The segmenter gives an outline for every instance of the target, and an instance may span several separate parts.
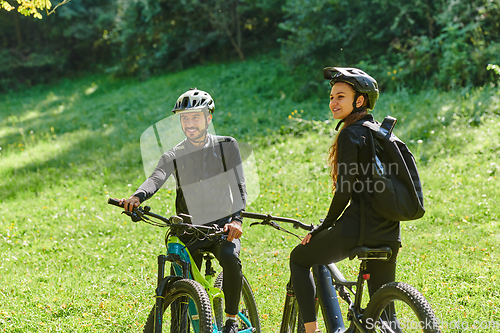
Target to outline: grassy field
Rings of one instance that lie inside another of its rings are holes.
[[[0,250],[0,332],[139,332],[154,301],[156,256],[164,252],[164,231],[145,224],[134,224],[106,203],[107,197],[128,197],[145,179],[139,142],[142,131],[168,115],[177,97],[190,86],[208,90],[216,101],[215,127],[218,134],[230,135],[253,146],[259,172],[260,194],[246,210],[276,214],[315,223],[326,214],[331,198],[331,183],[326,165],[326,152],[334,136],[334,125],[328,110],[328,86],[306,85],[290,76],[278,60],[265,57],[244,62],[200,67],[143,81],[110,79],[104,76],[88,76],[0,96]],[[407,142],[416,156],[424,185],[427,213],[421,220],[403,223],[403,247],[399,255],[397,279],[414,285],[425,294],[448,332],[462,332],[474,325],[483,325],[474,332],[493,332],[487,326],[500,321],[500,231],[500,182],[500,94],[497,88],[488,86],[452,92],[426,91],[411,93],[406,90],[382,94],[373,115],[381,121],[388,113],[398,118],[396,133]],[[289,278],[288,257],[298,240],[269,228],[250,227],[246,223],[242,255],[244,271],[255,290],[264,332],[278,332],[286,282]],[[174,211],[174,192],[159,191],[148,203],[155,210],[166,215]],[[339,264],[347,277],[354,278],[358,263],[346,261]]]

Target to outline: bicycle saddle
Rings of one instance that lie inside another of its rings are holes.
[[[389,246],[384,246],[373,248],[363,246],[359,247],[356,247],[350,250],[349,259],[352,260],[356,257],[360,260],[389,260],[392,254],[392,250]]]

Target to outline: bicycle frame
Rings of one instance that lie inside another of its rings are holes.
[[[347,333],[359,332],[360,333],[367,333],[367,331],[362,323],[362,311],[361,304],[365,281],[371,277],[367,269],[367,264],[368,260],[386,260],[390,258],[392,251],[389,247],[383,246],[379,248],[357,247],[351,250],[349,257],[351,260],[357,257],[361,260],[357,281],[347,281],[343,275],[334,263],[322,265],[313,266],[313,274],[317,288],[317,300],[316,312],[321,305],[327,333],[336,333],[340,332]],[[262,220],[262,222],[255,222],[250,225],[267,225],[281,231],[284,231],[301,239],[300,237],[282,228],[273,221],[279,221],[293,224],[294,228],[300,228],[306,230],[312,230],[314,226],[305,224],[298,220],[256,213],[243,212],[242,216],[246,218],[250,218]],[[289,325],[286,321],[290,319],[290,315],[294,310],[296,303],[293,287],[290,282],[287,287],[283,317],[280,333],[289,333]],[[340,308],[338,300],[337,291],[342,299],[349,305],[347,319],[350,323],[349,329],[345,329],[343,317]],[[354,302],[351,298],[351,293],[355,295]],[[356,292],[352,291],[352,286],[356,286]]]
[[[155,315],[155,333],[161,333],[161,327],[163,320],[163,295],[168,288],[169,284],[181,278],[185,278],[194,280],[201,284],[207,292],[213,309],[214,299],[218,297],[224,297],[222,290],[213,286],[213,281],[216,273],[211,268],[211,264],[207,264],[205,277],[199,270],[185,244],[176,236],[170,235],[167,231],[166,239],[167,255],[158,255],[158,279],[156,292]],[[195,333],[199,332],[199,325],[197,321],[197,316],[196,309],[193,304],[188,304],[188,311]],[[239,312],[238,316],[249,328],[240,331],[240,333],[251,333],[253,329],[249,319],[243,313]],[[165,264],[167,261],[172,263],[172,267],[175,275],[170,275],[165,277]],[[214,321],[213,326],[213,333],[219,333],[221,328],[218,327]],[[206,263],[211,263],[210,260]]]
[[[214,299],[224,297],[222,290],[213,286],[214,282],[215,272],[212,268],[211,263],[212,257],[206,257],[206,273],[204,277],[200,272],[191,255],[187,247],[178,237],[167,231],[165,241],[167,251],[167,255],[158,255],[158,262],[156,298],[154,312],[154,333],[161,333],[163,320],[163,300],[165,295],[173,282],[182,279],[190,279],[200,284],[206,291],[211,304],[211,308],[214,309]],[[212,227],[202,226],[196,227],[190,223],[191,219],[190,215],[178,214],[181,216],[173,216],[169,219],[157,214],[152,213],[149,206],[134,208],[133,212],[127,211],[122,211],[131,218],[133,222],[143,221],[152,225],[160,227],[170,227],[170,229],[180,227],[213,229]],[[187,306],[187,311],[182,312],[187,314],[181,325],[189,326],[188,315],[191,320],[192,325],[195,333],[200,332],[199,317],[194,303],[191,301],[187,304],[180,304],[181,308]],[[242,322],[246,325],[246,329],[239,331],[241,333],[250,333],[254,331],[251,322],[243,313],[239,312],[238,316]],[[173,275],[165,276],[165,266],[166,262],[172,262],[172,267]],[[118,199],[109,198],[107,203],[122,208],[123,206]],[[222,232],[217,230],[212,234],[204,234],[205,237],[216,236],[222,236]],[[213,328],[212,333],[220,333],[217,323],[213,321]],[[152,220],[148,217],[151,217],[162,222]]]
[[[328,267],[323,265],[313,266],[313,274],[317,288],[318,302],[323,312],[324,323],[328,332],[344,332],[345,328],[344,322],[338,299],[337,291],[335,290],[332,279],[332,274]]]
[[[321,306],[324,321],[327,333],[352,333],[356,332],[361,333],[369,333],[361,322],[362,314],[361,302],[365,283],[370,277],[370,275],[366,268],[368,259],[361,259],[357,281],[348,281],[334,263],[313,266],[313,274],[317,290],[317,301],[316,310]],[[284,310],[284,318],[286,311],[290,311],[295,301],[293,287],[289,284],[287,287],[287,292]],[[340,296],[349,306],[347,314],[347,319],[350,323],[349,329],[346,329],[338,300],[337,291]],[[286,323],[282,323],[280,333],[288,333]],[[356,292],[351,291],[353,286],[356,286]],[[351,293],[355,295],[354,302],[351,298]],[[350,292],[346,291],[346,287]]]

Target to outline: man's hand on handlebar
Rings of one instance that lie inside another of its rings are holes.
[[[124,209],[130,212],[132,212],[134,207],[139,207],[140,205],[140,200],[139,198],[135,196],[131,196],[131,197],[127,199],[123,198],[119,200],[121,206],[122,204],[124,208]]]
[[[240,223],[236,221],[232,221],[232,222],[225,225],[223,231],[224,229],[224,232],[228,231],[228,233],[227,240],[231,242],[234,239],[239,239],[243,232],[241,223]]]

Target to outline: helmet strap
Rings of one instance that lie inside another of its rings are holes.
[[[353,104],[353,110],[350,114],[360,112],[365,109],[364,108],[363,106],[359,107],[356,106],[357,101],[360,96],[363,96],[363,94],[357,91],[355,93],[354,100],[352,106]]]
[[[343,124],[345,120],[345,118],[343,119],[341,119],[337,124],[335,128],[335,131],[339,131],[338,130],[341,124]]]

